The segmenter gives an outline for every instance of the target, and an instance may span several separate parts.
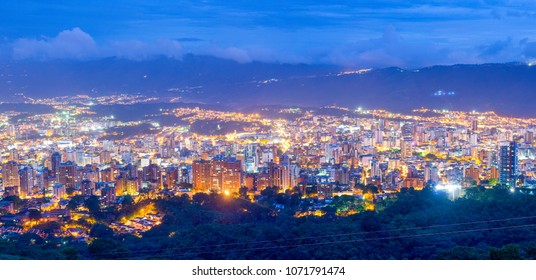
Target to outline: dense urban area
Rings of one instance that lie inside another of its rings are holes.
[[[314,108],[267,106],[238,111],[158,99],[137,95],[120,95],[99,97],[78,96],[43,99],[23,98],[24,104],[3,103],[0,118],[1,185],[0,192],[0,259],[442,259],[532,259],[536,257],[535,202],[533,195],[536,188],[534,138],[536,119],[506,117],[490,112],[468,112],[421,108],[405,113],[333,106]]]

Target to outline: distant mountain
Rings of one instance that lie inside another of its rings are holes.
[[[493,110],[501,114],[521,116],[536,116],[533,100],[536,95],[536,68],[520,63],[471,65],[436,66],[413,70],[392,68],[365,70],[349,69],[327,65],[283,64],[255,62],[243,64],[228,60],[205,56],[186,55],[180,60],[161,58],[145,61],[136,61],[113,58],[89,61],[54,60],[50,61],[20,61],[0,62],[0,101],[9,101],[13,94],[22,93],[30,97],[49,97],[76,94],[86,94],[96,96],[118,93],[138,93],[150,96],[180,96],[184,102],[198,102],[241,107],[272,104],[313,106],[334,105],[349,107],[382,108],[399,111],[405,111],[420,107],[466,110]]]

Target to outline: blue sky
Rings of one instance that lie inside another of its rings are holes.
[[[186,53],[207,54],[236,60],[243,63],[258,61],[293,63],[325,63],[356,67],[380,67],[387,66],[418,67],[439,64],[501,62],[517,61],[528,62],[536,60],[536,1],[469,0],[465,1],[412,1],[392,0],[370,1],[278,1],[229,0],[225,1],[124,1],[37,1],[5,0],[0,2],[0,57],[19,59],[52,59],[56,58],[87,59],[116,56],[139,60],[161,55],[178,58]]]

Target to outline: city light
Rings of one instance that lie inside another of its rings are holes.
[[[459,191],[461,189],[461,185],[449,184],[445,185],[438,185],[434,188],[437,190],[445,190],[452,193],[452,192]]]

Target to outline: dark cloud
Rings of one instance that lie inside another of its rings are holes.
[[[357,41],[343,46],[333,51],[328,53],[324,59],[325,62],[348,66],[365,67],[387,67],[391,66],[406,67],[414,67],[427,66],[433,64],[442,64],[449,63],[448,59],[449,51],[435,44],[429,42],[413,41],[408,40],[403,37],[396,31],[394,27],[391,26],[386,28],[380,38]]]
[[[532,60],[536,59],[536,42],[526,42],[523,47],[523,55],[527,58],[532,61]]]
[[[478,56],[481,58],[484,58],[495,57],[513,46],[511,37],[508,38],[504,40],[499,40],[494,42],[490,44],[480,46],[481,51]]]

